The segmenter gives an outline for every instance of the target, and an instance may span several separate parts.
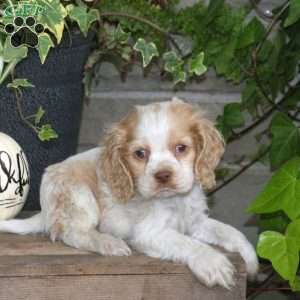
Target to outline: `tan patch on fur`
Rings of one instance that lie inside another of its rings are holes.
[[[132,198],[134,191],[134,185],[133,176],[126,158],[127,154],[127,144],[134,139],[134,134],[138,119],[138,115],[137,110],[134,110],[118,123],[110,129],[104,140],[104,148],[101,157],[101,169],[104,175],[104,178],[109,185],[114,196],[120,201],[125,202]]]
[[[194,164],[195,174],[197,179],[206,190],[212,189],[216,184],[214,172],[224,152],[224,140],[211,121],[205,118],[202,113],[191,105],[180,101],[181,100],[175,100],[170,103],[169,112],[170,119],[172,120],[172,135],[171,139],[179,139],[179,136],[184,134],[192,136],[194,143],[194,151],[196,152],[196,156]]]
[[[52,225],[50,229],[50,236],[53,241],[57,239],[64,231],[64,224],[60,221],[65,219],[63,214],[72,204],[70,193],[67,186],[86,186],[90,190],[91,190],[94,196],[97,201],[100,211],[103,209],[101,204],[100,193],[99,187],[97,183],[97,176],[95,166],[95,164],[89,161],[75,161],[75,160],[69,163],[59,164],[53,165],[47,168],[47,175],[50,181],[61,186],[57,193],[53,193],[53,198],[55,203],[52,209]]]

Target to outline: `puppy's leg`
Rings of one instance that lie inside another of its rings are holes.
[[[100,211],[94,194],[88,186],[79,182],[75,183],[71,181],[70,176],[63,176],[60,181],[53,180],[54,175],[49,179],[47,173],[43,179],[41,190],[41,199],[42,213],[45,219],[46,232],[49,232],[52,240],[61,240],[68,245],[80,249],[98,253],[104,255],[130,255],[131,251],[127,245],[123,240],[108,234],[100,233],[97,229],[100,218]]]
[[[247,272],[250,277],[254,278],[258,270],[258,261],[257,256],[253,247],[242,233],[236,229],[231,226],[215,220],[210,218],[208,218],[198,224],[194,224],[191,234],[192,237],[200,241],[209,243],[215,245],[220,246],[231,252],[239,252],[242,257],[246,263]]]
[[[62,234],[61,238],[65,244],[80,249],[98,253],[102,255],[111,256],[111,255],[122,256],[127,256],[131,254],[131,250],[127,245],[122,239],[116,238],[111,235],[98,232],[95,228],[79,228],[71,227]]]
[[[222,254],[208,245],[194,240],[189,237],[171,229],[167,229],[159,231],[145,232],[142,231],[135,234],[134,238],[131,242],[138,250],[150,256],[182,263],[187,264],[192,271],[201,282],[210,287],[216,285],[220,285],[228,289],[234,285],[234,268],[230,261]]]

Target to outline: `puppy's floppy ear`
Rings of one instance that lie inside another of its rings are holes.
[[[134,184],[132,174],[126,161],[125,148],[127,142],[133,129],[137,115],[136,111],[131,113],[108,131],[104,140],[103,150],[101,156],[101,170],[103,173],[104,177],[110,188],[114,197],[120,201],[125,202],[132,198],[134,191]]]
[[[218,131],[214,126],[212,122],[206,119],[200,117],[197,121],[194,127],[194,131],[196,138],[196,144],[197,156],[195,162],[195,173],[197,179],[205,190],[209,190],[213,188],[216,184],[215,175],[215,170],[224,152],[224,148],[225,144],[223,139],[221,135]]]

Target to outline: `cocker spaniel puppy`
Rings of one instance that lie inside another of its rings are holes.
[[[24,234],[44,232],[49,234],[52,240],[61,240],[68,245],[104,255],[131,255],[131,247],[147,255],[186,264],[201,282],[209,286],[220,285],[228,289],[234,285],[234,267],[224,254],[215,249],[211,245],[221,246],[227,250],[239,252],[245,261],[249,275],[254,275],[259,267],[254,249],[243,234],[232,227],[210,218],[204,191],[215,186],[215,176],[214,171],[224,151],[224,143],[222,137],[210,121],[191,105],[175,98],[172,101],[139,106],[107,132],[102,147],[78,154],[60,163],[48,167],[43,176],[40,195],[41,212],[27,220],[10,220],[0,222],[0,231]]]

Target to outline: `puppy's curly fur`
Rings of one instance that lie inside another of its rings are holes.
[[[52,240],[61,240],[70,246],[106,255],[130,255],[132,247],[150,256],[157,257],[187,264],[201,282],[209,286],[219,285],[229,288],[234,285],[234,267],[224,255],[208,244],[221,246],[230,251],[238,251],[245,260],[248,273],[252,276],[257,272],[258,264],[254,249],[244,236],[234,228],[210,218],[208,212],[204,191],[212,188],[215,184],[215,169],[224,153],[224,141],[212,122],[206,119],[199,110],[177,98],[172,101],[139,106],[108,131],[101,147],[74,156],[60,163],[48,167],[43,175],[40,200],[42,209],[40,213],[26,220],[0,221],[0,231],[12,232],[22,234],[41,232],[48,233]]]

